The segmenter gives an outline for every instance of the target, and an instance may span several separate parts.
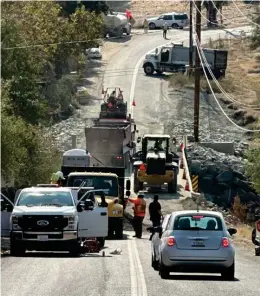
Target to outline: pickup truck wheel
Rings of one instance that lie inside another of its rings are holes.
[[[222,270],[221,276],[226,280],[227,280],[231,281],[235,279],[235,263],[233,263],[230,267],[226,268],[223,272]]]
[[[97,241],[99,242],[101,248],[103,248],[105,244],[105,238],[101,237],[99,237],[98,239],[97,237]]]
[[[168,183],[168,193],[176,193],[177,191],[177,180],[176,175],[173,180],[171,181],[173,182]]]
[[[144,67],[144,71],[146,75],[152,75],[153,74],[155,69],[154,70],[154,66],[150,63],[146,63],[143,67]]]
[[[149,28],[150,30],[154,30],[156,27],[155,23],[149,23]]]
[[[19,257],[25,255],[26,249],[23,243],[21,242],[16,241],[14,238],[11,238],[10,243],[10,255],[12,256]]]

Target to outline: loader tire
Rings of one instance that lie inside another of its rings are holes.
[[[171,181],[173,182],[168,183],[168,193],[177,193],[177,179],[176,177]]]

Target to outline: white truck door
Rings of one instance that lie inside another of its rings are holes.
[[[84,210],[84,211],[78,213],[79,221],[78,231],[78,235],[80,238],[101,237],[106,237],[108,234],[108,209],[106,208],[99,207],[95,206],[93,210],[88,211]]]
[[[1,194],[1,237],[9,237],[10,235],[10,217],[12,213],[14,205],[2,192]]]

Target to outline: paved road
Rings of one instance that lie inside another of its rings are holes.
[[[236,273],[237,281],[231,282],[222,282],[220,276],[176,276],[170,280],[161,280],[157,273],[150,266],[150,244],[148,240],[148,234],[141,240],[136,240],[132,238],[133,233],[128,232],[130,238],[120,241],[108,241],[105,251],[108,256],[103,257],[99,255],[86,256],[79,258],[69,258],[64,254],[31,254],[22,258],[18,258],[6,256],[1,258],[2,282],[2,296],[26,296],[32,294],[36,296],[69,295],[121,296],[172,295],[206,295],[253,296],[260,292],[259,277],[260,258],[242,249],[237,251]],[[135,98],[137,106],[133,109],[140,133],[148,132],[153,127],[153,132],[163,132],[163,126],[159,124],[158,118],[168,110],[161,108],[161,99],[168,100],[167,96],[164,92],[164,83],[160,79],[145,76],[138,64],[142,61],[142,56],[148,51],[164,43],[160,33],[154,33],[147,36],[136,36],[132,42],[126,43],[119,55],[115,55],[109,62],[104,77],[105,86],[117,85],[121,86],[129,103]],[[171,41],[187,39],[188,33],[184,31],[170,31]],[[202,36],[218,36],[220,31],[203,32]],[[121,255],[110,255],[109,253],[117,248],[123,249]],[[170,201],[173,209],[181,206],[179,201]],[[98,111],[98,105],[93,106],[93,112]],[[168,196],[164,195],[165,207]]]
[[[59,295],[78,296],[86,295],[91,296],[158,296],[162,295],[189,296],[213,295],[244,296],[256,295],[260,292],[259,275],[260,257],[254,257],[252,253],[245,253],[243,249],[237,249],[236,266],[236,282],[222,282],[220,275],[197,275],[174,274],[170,280],[162,280],[157,273],[150,267],[150,243],[146,234],[142,240],[136,240],[131,237],[132,233],[128,231],[129,239],[120,241],[107,241],[106,257],[90,255],[78,258],[68,258],[66,254],[30,254],[23,258],[3,257],[1,261],[2,279],[2,296],[26,296],[30,295],[39,296],[55,296]],[[119,255],[112,255],[108,253],[120,247],[123,252]]]

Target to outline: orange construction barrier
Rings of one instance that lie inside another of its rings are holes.
[[[135,99],[133,99],[132,106],[136,106]]]
[[[188,180],[187,179],[185,187],[185,191],[190,191]]]

